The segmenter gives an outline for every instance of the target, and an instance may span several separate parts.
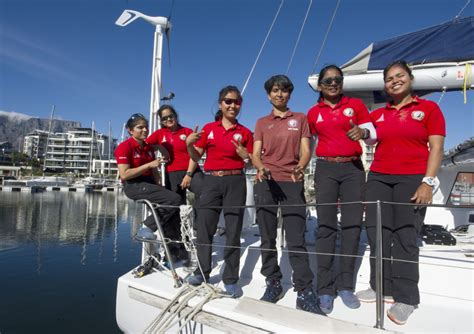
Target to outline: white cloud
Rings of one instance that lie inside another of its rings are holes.
[[[10,120],[15,121],[22,121],[27,120],[34,117],[28,115],[11,111],[4,111],[0,110],[0,116],[5,116],[9,118]]]

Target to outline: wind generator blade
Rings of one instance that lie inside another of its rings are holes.
[[[115,23],[116,25],[121,26],[125,26],[129,24],[135,20],[139,17],[135,11],[129,10],[124,10],[120,17],[119,17]]]

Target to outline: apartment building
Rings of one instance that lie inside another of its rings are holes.
[[[45,170],[58,172],[62,172],[78,174],[85,174],[94,172],[95,161],[104,160],[108,162],[113,156],[113,152],[116,146],[116,141],[90,128],[75,128],[63,133],[58,133],[50,134],[47,143],[47,148],[44,166]],[[116,161],[111,159],[111,163]]]

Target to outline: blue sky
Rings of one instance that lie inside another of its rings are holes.
[[[93,120],[98,130],[107,133],[110,120],[114,137],[120,137],[122,125],[132,113],[140,112],[149,115],[152,50],[154,27],[140,19],[123,28],[113,24],[124,9],[135,9],[151,16],[168,16],[173,0],[0,0],[0,111],[15,112],[48,119],[53,104],[56,105],[56,116],[63,119],[80,121],[84,127],[90,127]],[[180,115],[181,123],[186,126],[202,125],[212,120],[216,107],[217,92],[225,85],[233,84],[241,88],[246,80],[281,0],[175,0],[172,13],[171,62],[165,46],[163,70],[163,95],[171,91],[177,95],[173,102]],[[317,66],[316,70],[329,63],[343,64],[372,42],[400,35],[452,19],[466,5],[466,0],[342,0]],[[285,73],[308,5],[309,0],[286,0],[246,90],[240,121],[253,131],[256,119],[271,111],[263,86],[264,81],[271,75]],[[318,97],[307,84],[307,76],[311,74],[336,2],[327,0],[313,0],[313,5],[288,75],[296,86],[289,106],[296,111],[306,112]],[[447,93],[440,105],[447,119],[446,149],[474,135],[474,95],[471,90],[468,94],[468,104],[464,105],[462,92]],[[472,2],[463,12],[463,16],[474,15]],[[440,94],[433,94],[428,98],[438,101]]]

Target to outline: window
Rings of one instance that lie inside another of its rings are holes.
[[[447,204],[456,205],[474,205],[474,172],[460,172],[457,176],[456,180],[449,196]]]

